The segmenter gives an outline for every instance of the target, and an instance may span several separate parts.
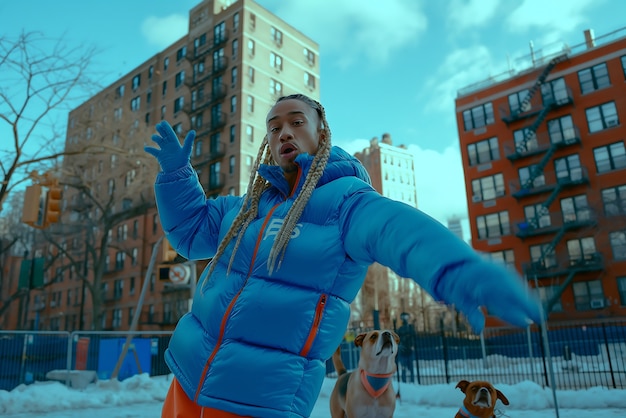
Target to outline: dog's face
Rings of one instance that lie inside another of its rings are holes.
[[[388,373],[395,368],[395,358],[398,351],[399,337],[395,332],[388,330],[374,330],[357,336],[354,341],[355,345],[361,347],[360,364],[362,363],[362,368],[372,373]]]
[[[481,417],[491,417],[497,400],[500,399],[504,405],[509,405],[509,401],[503,393],[498,390],[490,383],[486,381],[474,381],[470,382],[465,380],[461,380],[456,387],[460,389],[465,395],[464,404],[465,406],[471,414]]]

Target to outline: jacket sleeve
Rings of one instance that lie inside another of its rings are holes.
[[[168,240],[178,253],[188,259],[204,259],[212,257],[216,252],[219,241],[219,234],[223,219],[226,213],[241,203],[241,197],[229,196],[221,196],[215,199],[207,199],[194,169],[189,165],[181,169],[170,173],[159,172],[155,184],[155,192],[157,207],[162,226]]]
[[[483,262],[483,258],[469,246],[440,223],[417,209],[403,203],[386,198],[373,191],[361,191],[350,196],[344,204],[341,211],[344,245],[347,254],[357,262],[368,264],[376,262],[390,268],[400,276],[413,279],[437,300],[443,300],[443,295],[437,293],[439,283],[444,279],[456,280],[460,273],[465,265]]]

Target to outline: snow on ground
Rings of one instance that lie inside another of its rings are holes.
[[[71,389],[59,382],[40,382],[30,385],[22,385],[9,392],[0,390],[0,416],[8,418],[32,418],[36,417],[55,418],[152,418],[160,416],[160,409],[171,380],[171,376],[150,377],[145,374],[129,378],[121,382],[114,380],[102,380],[92,384],[81,390]],[[454,417],[463,400],[463,394],[454,387],[456,383],[424,386],[400,383],[400,397],[394,418],[433,417]],[[620,390],[596,387],[586,390],[557,391],[560,418],[602,418],[624,417],[626,406],[626,390]],[[552,391],[531,382],[523,382],[515,385],[496,385],[511,401],[508,407],[498,403],[499,416],[527,418],[541,418],[556,417]],[[329,397],[336,379],[327,377],[311,418],[329,418]],[[398,390],[398,383],[394,381],[394,387]]]

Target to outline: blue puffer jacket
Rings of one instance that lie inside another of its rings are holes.
[[[298,155],[299,176],[295,192],[291,196],[288,185],[278,166],[261,166],[258,172],[273,185],[261,198],[258,218],[249,225],[242,239],[229,275],[225,272],[234,244],[233,240],[205,284],[206,270],[200,277],[191,312],[180,319],[166,354],[166,361],[188,396],[201,405],[252,417],[309,417],[317,398],[325,375],[325,362],[341,342],[349,320],[349,307],[363,283],[367,267],[375,261],[390,267],[401,276],[413,278],[429,292],[433,292],[435,279],[441,275],[442,261],[437,255],[446,254],[444,263],[460,263],[478,257],[466,244],[457,239],[440,224],[414,208],[382,197],[369,184],[369,177],[358,160],[334,146],[324,174],[311,197],[288,244],[282,265],[270,277],[267,266],[269,252],[282,221],[301,187],[312,161],[312,156]],[[239,210],[242,197],[226,196],[207,200],[193,169],[188,166],[174,173],[159,173],[155,187],[159,214],[168,239],[180,254],[190,259],[211,258]]]

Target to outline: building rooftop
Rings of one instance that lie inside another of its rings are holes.
[[[598,37],[594,37],[592,30],[585,30],[586,41],[573,46],[569,46],[564,42],[559,42],[548,45],[542,49],[534,50],[531,43],[531,53],[518,58],[510,66],[509,70],[494,76],[490,76],[486,79],[472,84],[462,88],[457,91],[457,97],[462,97],[472,93],[489,87],[512,78],[535,70],[540,67],[547,65],[552,58],[565,53],[570,57],[581,54],[592,48],[613,42],[626,37],[626,27],[624,27]]]

